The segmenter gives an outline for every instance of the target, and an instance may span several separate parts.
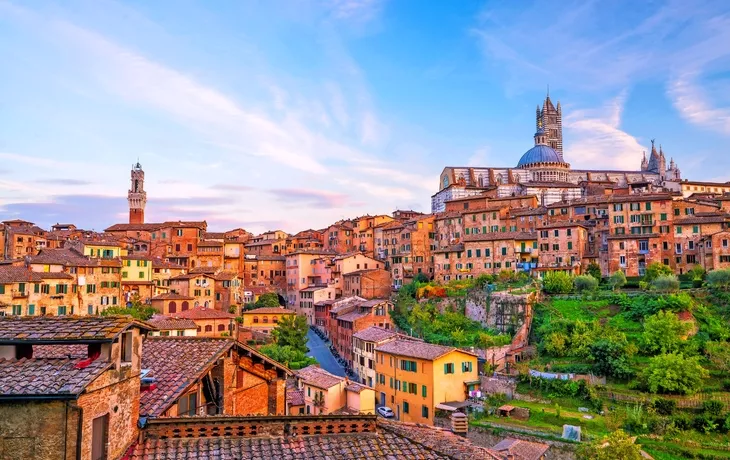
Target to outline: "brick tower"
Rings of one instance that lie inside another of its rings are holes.
[[[564,161],[563,156],[562,118],[561,104],[558,101],[557,108],[553,105],[548,93],[541,109],[538,104],[536,114],[536,129],[542,126],[547,136],[547,144],[559,153],[561,161]]]
[[[144,211],[146,203],[146,193],[144,190],[144,173],[139,162],[137,162],[133,167],[131,171],[131,186],[128,192],[129,214],[129,224],[144,224]]]

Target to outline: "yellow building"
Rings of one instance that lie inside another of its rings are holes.
[[[108,241],[85,241],[82,243],[73,245],[77,250],[82,249],[83,255],[95,258],[101,258],[105,259],[118,258],[127,255],[127,250],[122,248],[120,243]]]
[[[433,424],[435,406],[444,403],[461,402],[467,399],[469,391],[478,389],[479,383],[477,368],[477,356],[456,348],[408,340],[399,339],[378,346],[375,350],[376,354],[376,381],[375,390],[379,405],[390,407],[400,421]]]
[[[375,394],[372,388],[366,386],[332,374],[317,366],[312,365],[295,372],[299,388],[303,393],[304,405],[306,414],[322,415],[334,413],[369,414],[375,414]]]
[[[141,300],[145,302],[154,295],[154,284],[152,276],[152,258],[141,256],[122,256],[122,285],[126,301],[130,301],[134,293],[139,294]]]
[[[536,233],[532,236],[528,233],[519,233],[514,242],[515,248],[514,248],[517,264],[522,264],[517,266],[518,269],[522,269],[531,268],[524,265],[526,264],[537,264],[539,256],[538,249],[538,243]]]
[[[241,315],[243,320],[240,327],[267,334],[276,327],[279,321],[284,317],[292,317],[296,315],[294,311],[286,309],[282,307],[264,307],[245,311]]]

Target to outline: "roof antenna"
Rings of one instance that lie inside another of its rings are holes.
[[[549,84],[547,84],[547,96],[549,99]]]

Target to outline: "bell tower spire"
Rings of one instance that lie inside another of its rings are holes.
[[[129,224],[144,224],[144,212],[146,204],[146,191],[144,191],[144,172],[139,161],[133,166],[131,173],[131,185],[128,193],[129,215]]]

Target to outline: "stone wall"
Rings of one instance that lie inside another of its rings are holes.
[[[534,302],[533,295],[513,295],[507,292],[494,292],[490,293],[480,290],[474,290],[469,292],[465,300],[465,316],[472,320],[480,322],[483,326],[493,328],[502,332],[506,332],[511,329],[516,331],[524,322],[528,304]]]
[[[76,458],[79,412],[73,405],[72,401],[30,401],[24,402],[0,404],[0,459],[47,459]]]

